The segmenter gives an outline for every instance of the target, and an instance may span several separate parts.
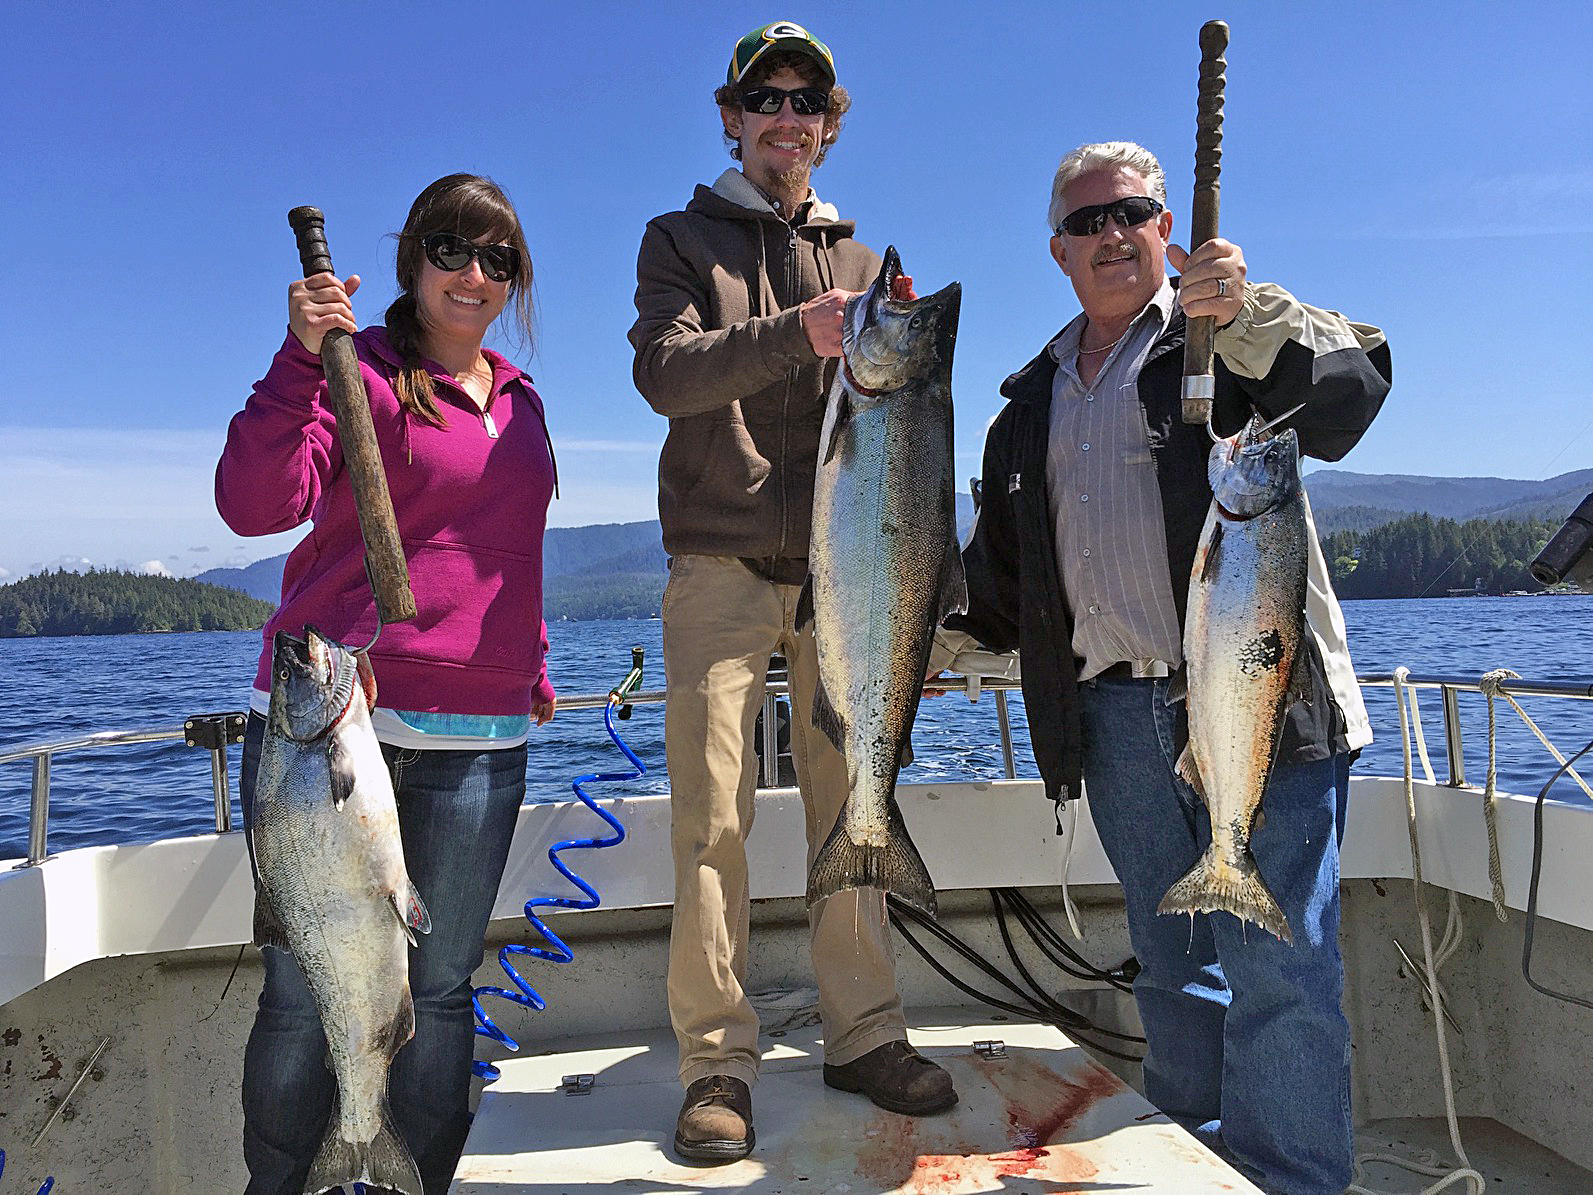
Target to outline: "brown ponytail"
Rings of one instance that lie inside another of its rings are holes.
[[[420,346],[423,332],[414,293],[406,290],[397,297],[387,310],[384,317],[389,341],[400,357],[401,364],[393,382],[396,395],[404,410],[436,426],[446,426],[446,420],[436,405],[434,388],[430,375],[421,362]]]

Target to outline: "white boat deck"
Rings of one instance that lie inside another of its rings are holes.
[[[940,1195],[986,1192],[1176,1192],[1180,1195],[1258,1192],[1253,1186],[1053,1027],[984,1017],[967,1009],[920,1011],[909,1030],[912,1043],[951,1072],[961,1099],[950,1112],[920,1119],[896,1115],[822,1084],[818,1026],[794,1029],[768,1044],[753,1101],[757,1146],[747,1160],[708,1169],[682,1165],[670,1150],[681,1093],[674,1037],[667,1031],[556,1043],[539,1055],[502,1061],[501,1076],[484,1094],[451,1191],[455,1195],[557,1195],[745,1191],[766,1195],[869,1195],[886,1192]],[[592,1076],[588,1094],[568,1094],[565,1077]],[[986,1056],[975,1043],[1002,1042],[1005,1057]]]

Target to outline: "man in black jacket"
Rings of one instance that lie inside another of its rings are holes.
[[[1008,401],[986,438],[980,513],[965,557],[971,609],[947,625],[996,650],[1021,651],[1024,697],[1037,761],[1053,800],[1075,799],[1087,784],[1093,818],[1124,889],[1131,937],[1142,967],[1134,990],[1150,1044],[1144,1070],[1147,1096],[1277,1195],[1339,1195],[1352,1178],[1348,1027],[1340,1008],[1338,859],[1350,757],[1371,738],[1343,636],[1343,624],[1314,535],[1306,615],[1311,697],[1291,706],[1253,849],[1295,932],[1292,948],[1222,912],[1186,919],[1155,914],[1163,893],[1197,861],[1211,834],[1206,810],[1173,769],[1188,732],[1181,691],[1182,635],[1191,564],[1209,501],[1207,430],[1181,421],[1180,383],[1186,317],[1211,315],[1218,326],[1214,428],[1232,435],[1255,410],[1270,418],[1305,404],[1290,420],[1305,453],[1334,461],[1355,445],[1390,387],[1390,359],[1381,331],[1300,303],[1278,286],[1249,282],[1239,247],[1217,238],[1188,254],[1172,243],[1163,172],[1151,153],[1130,142],[1083,146],[1063,159],[1053,184],[1051,251],[1084,311],[1001,389]],[[1176,287],[1166,274],[1168,260],[1182,273]]]

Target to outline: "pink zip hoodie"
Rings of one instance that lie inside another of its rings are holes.
[[[400,360],[378,325],[354,336],[418,612],[414,620],[384,627],[371,655],[382,707],[453,714],[520,715],[554,696],[544,666],[548,643],[542,613],[542,541],[556,474],[543,406],[527,374],[495,352],[483,350],[493,369],[493,389],[484,415],[437,364],[426,361],[446,428],[406,415],[391,386]],[[286,561],[280,607],[265,626],[256,687],[269,691],[272,637],[279,628],[301,636],[306,625],[353,647],[369,642],[378,620],[364,565],[364,548],[320,362],[291,333],[231,425],[216,475],[216,507],[229,528],[244,537],[287,531],[310,519],[315,526]]]

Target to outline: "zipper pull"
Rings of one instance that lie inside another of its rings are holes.
[[[494,439],[498,438],[499,433],[489,411],[483,410],[481,413],[482,422],[488,436]]]

